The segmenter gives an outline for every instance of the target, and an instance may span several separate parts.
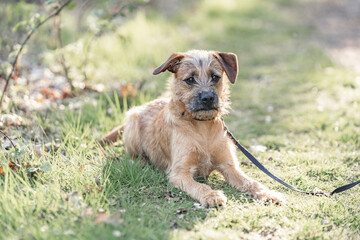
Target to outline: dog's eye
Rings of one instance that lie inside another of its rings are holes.
[[[190,77],[184,80],[188,85],[193,85],[195,82],[195,78],[194,77]]]
[[[220,77],[214,74],[212,74],[211,77],[212,82],[218,83],[217,82],[219,81]]]

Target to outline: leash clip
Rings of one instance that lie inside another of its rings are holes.
[[[329,197],[329,194],[321,192],[314,192],[316,193],[311,193],[311,195],[318,197]]]

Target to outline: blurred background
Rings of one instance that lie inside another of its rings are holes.
[[[360,53],[359,49],[360,1],[356,0],[335,1],[327,0],[310,1],[280,0],[267,1],[255,0],[194,1],[184,0],[106,0],[102,1],[88,0],[73,0],[56,16],[37,28],[38,24],[67,1],[56,0],[16,1],[5,0],[0,2],[0,89],[4,89],[5,80],[11,71],[11,65],[29,31],[35,30],[19,56],[2,104],[4,109],[14,106],[24,110],[34,109],[43,110],[74,93],[84,90],[99,92],[114,90],[123,95],[136,96],[139,91],[157,95],[165,90],[165,80],[170,74],[163,74],[155,77],[151,75],[153,69],[159,65],[173,52],[194,49],[210,49],[233,52],[239,55],[240,69],[240,79],[269,80],[275,72],[289,71],[286,61],[297,53],[307,51],[311,42],[311,47],[323,49],[336,61],[359,70]]]
[[[80,91],[86,89],[98,92],[113,89],[123,94],[136,95],[138,90],[142,90],[157,93],[161,90],[157,86],[164,86],[163,80],[167,77],[158,77],[156,81],[150,80],[152,71],[156,66],[161,64],[172,52],[185,50],[189,48],[191,41],[198,41],[195,36],[188,36],[187,24],[182,24],[180,12],[186,9],[191,12],[193,7],[200,3],[196,1],[166,1],[160,0],[148,1],[144,0],[126,1],[119,0],[99,1],[92,0],[80,1],[72,1],[56,16],[37,28],[38,24],[67,1],[53,0],[46,1],[1,1],[0,6],[0,32],[1,36],[0,43],[0,86],[3,90],[6,78],[11,71],[11,66],[19,49],[30,31],[36,29],[19,56],[15,70],[11,77],[9,89],[4,100],[5,110],[12,103],[24,109],[36,109],[40,110],[49,106],[43,102],[62,100],[75,91]]]

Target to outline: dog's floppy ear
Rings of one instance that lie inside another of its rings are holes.
[[[238,64],[237,57],[234,53],[230,53],[220,52],[216,51],[214,54],[215,58],[220,62],[228,78],[232,84],[234,84],[238,73]]]
[[[184,55],[181,53],[173,53],[163,64],[154,70],[153,74],[156,75],[167,70],[173,73],[175,73],[182,58],[184,58]]]

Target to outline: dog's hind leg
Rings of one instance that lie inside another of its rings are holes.
[[[115,128],[111,131],[105,136],[102,139],[98,140],[98,143],[102,146],[104,146],[111,143],[115,142],[123,133],[125,128],[125,124],[124,124]]]

